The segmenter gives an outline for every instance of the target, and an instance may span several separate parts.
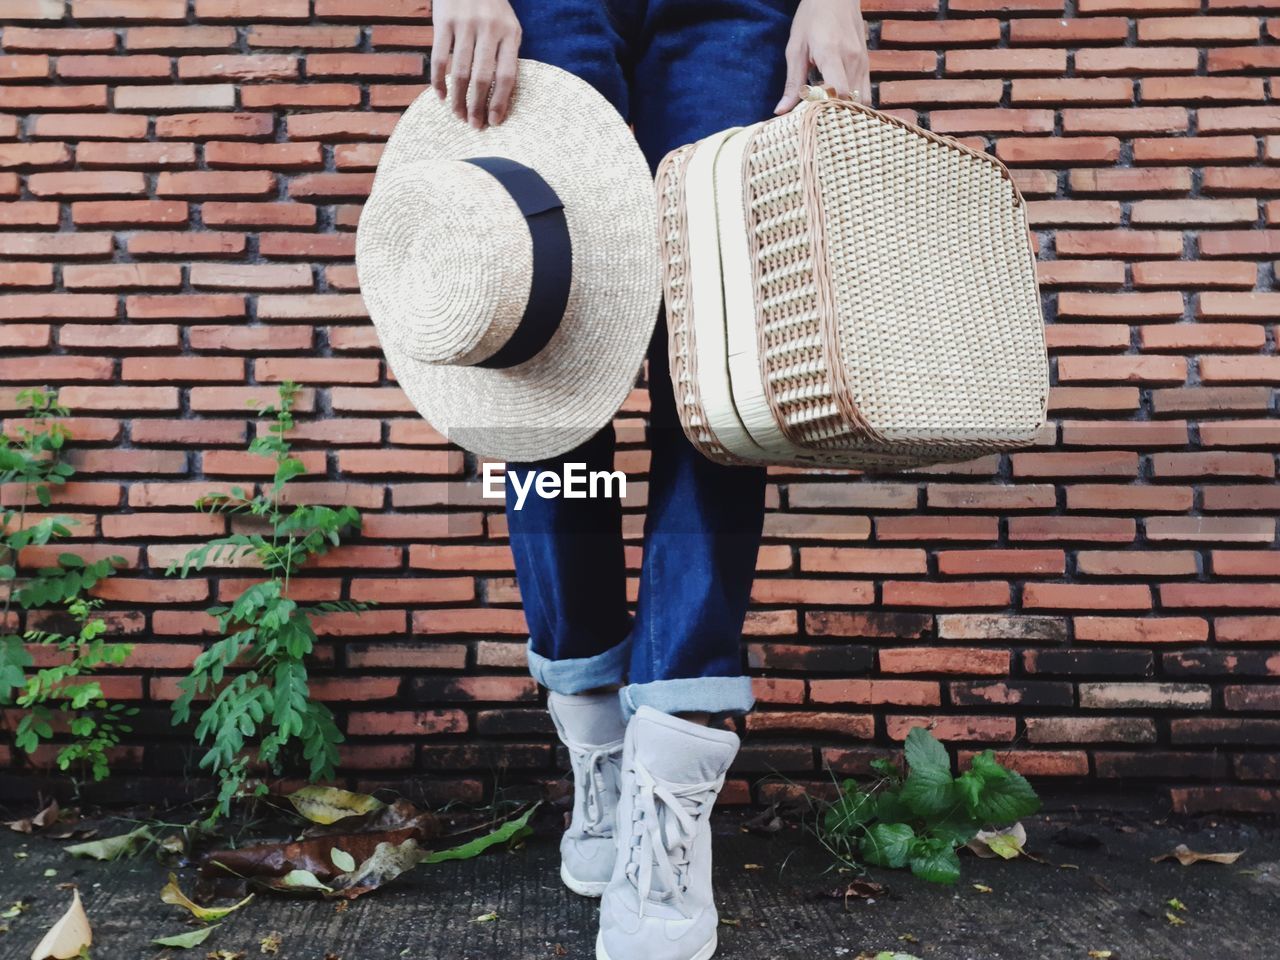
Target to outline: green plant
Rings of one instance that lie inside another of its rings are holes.
[[[905,742],[906,777],[889,759],[872,763],[882,779],[864,790],[852,779],[842,782],[838,798],[822,809],[817,832],[823,843],[839,858],[850,865],[859,859],[872,865],[891,868],[909,867],[917,877],[936,883],[952,884],[961,876],[957,849],[974,839],[982,829],[1006,827],[1039,810],[1040,800],[1025,778],[999,764],[990,749],[974,756],[968,769],[953,778],[948,752],[926,729],[913,728]]]
[[[0,507],[0,585],[6,589],[0,624],[8,624],[13,603],[28,611],[53,605],[65,606],[76,629],[72,632],[30,629],[21,634],[0,634],[0,707],[15,705],[23,711],[15,732],[15,745],[30,754],[44,741],[55,739],[55,724],[64,726],[70,738],[57,752],[58,767],[67,772],[74,764],[85,763],[96,781],[109,776],[109,752],[130,729],[124,718],[137,714],[137,709],[109,703],[93,674],[99,667],[120,665],[132,651],[132,645],[105,641],[106,622],[90,615],[102,602],[81,595],[126,562],[116,554],[91,563],[71,552],[59,553],[56,565],[39,568],[31,578],[18,581],[17,556],[27,546],[42,546],[69,535],[77,521],[62,515],[47,516],[28,526],[27,507],[32,495],[46,509],[52,502],[50,487],[64,484],[75,470],[59,456],[70,434],[56,418],[69,414],[57,401],[56,395],[34,387],[18,392],[16,402],[24,406],[35,430],[19,422],[16,443],[5,433],[0,435],[0,490],[15,484],[20,490],[18,507]],[[52,647],[61,655],[54,665],[31,672],[35,662],[27,644]]]
[[[273,458],[276,466],[270,487],[253,497],[240,487],[200,497],[195,508],[259,518],[269,528],[267,533],[237,533],[205,543],[168,567],[165,574],[184,576],[212,561],[254,556],[267,578],[246,588],[232,604],[207,608],[223,636],[197,657],[190,673],[179,682],[180,694],[173,705],[174,724],[188,722],[196,698],[210,697],[197,722],[195,736],[200,744],[209,746],[199,765],[218,777],[219,789],[210,822],[229,812],[230,802],[244,791],[254,764],[278,771],[291,755],[300,752],[312,780],[333,778],[342,736],[328,707],[310,697],[306,659],[317,641],[311,617],[327,612],[365,610],[370,604],[337,600],[304,607],[288,596],[290,580],[308,561],[339,545],[344,534],[360,531],[361,515],[351,506],[296,505],[289,509],[282,503],[285,484],[306,472],[304,464],[292,455],[286,435],[294,423],[293,410],[299,386],[287,381],[279,387],[280,405],[261,408],[259,416],[275,418],[266,433],[251,440],[249,452]],[[261,795],[266,787],[258,783],[252,792]]]

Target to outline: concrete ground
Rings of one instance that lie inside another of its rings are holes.
[[[745,814],[729,813],[716,816],[716,873],[722,917],[720,957],[758,960],[848,958],[893,949],[930,960],[1088,960],[1109,949],[1111,960],[1272,960],[1280,943],[1280,822],[1208,821],[1151,824],[1098,814],[1054,814],[1029,821],[1029,849],[1045,861],[987,861],[964,855],[964,879],[953,889],[927,885],[904,872],[873,870],[868,875],[887,889],[872,901],[832,896],[850,879],[827,871],[832,862],[810,837],[793,825],[767,836],[744,830]],[[556,814],[547,813],[522,849],[492,851],[474,860],[423,866],[340,910],[330,901],[291,899],[265,892],[225,920],[202,946],[186,951],[151,947],[151,938],[190,930],[180,909],[159,901],[169,868],[151,857],[105,864],[69,858],[51,839],[0,830],[0,912],[19,899],[30,908],[0,923],[0,957],[25,960],[47,927],[59,917],[71,895],[57,884],[76,883],[94,927],[93,960],[264,957],[262,938],[278,934],[278,960],[469,960],[531,960],[593,957],[595,903],[568,892],[557,880]],[[1150,858],[1180,843],[1202,851],[1245,850],[1236,865],[1152,863]],[[193,868],[178,869],[187,892],[194,890]],[[1172,911],[1174,897],[1186,910]],[[1170,923],[1168,911],[1185,923]]]

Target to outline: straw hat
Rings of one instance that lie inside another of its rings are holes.
[[[521,59],[512,107],[504,123],[475,131],[429,89],[418,96],[398,122],[385,148],[357,229],[356,264],[363,296],[393,375],[421,415],[456,444],[477,454],[516,462],[554,457],[589,439],[615,415],[633,385],[656,322],[661,290],[654,186],[648,166],[624,119],[585,81],[548,64]]]

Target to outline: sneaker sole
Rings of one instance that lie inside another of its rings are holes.
[[[573,892],[585,897],[596,898],[601,897],[609,881],[581,881],[572,876],[568,871],[566,866],[562,863],[560,869],[560,876],[565,886]]]
[[[713,932],[711,940],[692,956],[688,960],[710,960],[717,948],[718,942],[717,935]],[[596,960],[613,960],[604,948],[602,933],[598,933],[596,941]]]

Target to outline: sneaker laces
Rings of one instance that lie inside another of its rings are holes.
[[[585,835],[606,838],[613,836],[613,819],[605,797],[616,793],[623,743],[619,741],[613,744],[589,747],[574,743],[567,743],[573,766],[576,787],[582,791],[583,799],[582,829]]]
[[[624,872],[638,893],[640,917],[645,916],[645,902],[669,899],[684,914],[683,895],[687,887],[685,880],[699,821],[713,805],[722,780],[685,784],[673,784],[653,775],[638,761],[634,761],[635,780],[632,813],[630,857]],[[655,896],[655,869],[658,882]]]

